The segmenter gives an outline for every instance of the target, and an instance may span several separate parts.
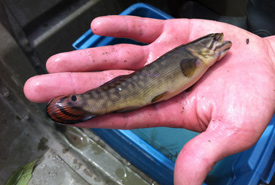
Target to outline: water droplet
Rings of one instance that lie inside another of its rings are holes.
[[[81,148],[86,147],[89,143],[89,139],[84,136],[82,132],[78,129],[70,128],[72,127],[67,127],[65,132],[64,133],[65,136],[71,144],[78,148]]]

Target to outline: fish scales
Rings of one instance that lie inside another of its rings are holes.
[[[124,112],[134,110],[141,107],[168,99],[180,93],[198,81],[208,68],[225,55],[231,46],[231,41],[223,41],[223,33],[217,33],[215,34],[210,34],[185,45],[179,46],[160,57],[157,60],[133,73],[128,75],[120,76],[108,82],[97,88],[90,90],[83,94],[63,96],[60,96],[50,101],[47,107],[47,112],[51,119],[58,122],[70,124],[88,120],[93,117],[113,112]]]

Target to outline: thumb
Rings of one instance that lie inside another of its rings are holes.
[[[197,185],[202,185],[207,175],[212,169],[215,164],[220,160],[225,157],[244,150],[250,147],[246,143],[246,146],[240,144],[237,138],[239,134],[235,134],[231,135],[223,131],[219,132],[214,130],[209,131],[209,128],[208,130],[200,134],[188,142],[183,148],[179,154],[175,164],[174,181],[174,185],[190,185],[188,184]]]

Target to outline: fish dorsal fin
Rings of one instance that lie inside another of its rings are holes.
[[[184,76],[189,78],[192,77],[196,69],[200,63],[201,61],[199,59],[195,59],[195,58],[193,59],[183,59],[180,63],[180,65],[182,72]]]

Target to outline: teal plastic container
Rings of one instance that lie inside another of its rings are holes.
[[[130,162],[161,184],[173,185],[173,179],[174,163],[178,154],[182,148],[187,142],[198,134],[194,132],[183,129],[167,128],[159,127],[161,128],[152,128],[129,130],[99,129],[91,129],[95,132],[106,142]],[[228,157],[217,163],[206,179],[204,185],[238,185],[242,184],[249,185],[256,185],[262,183],[269,183],[274,173],[275,167],[274,163],[275,155],[274,151],[275,137],[275,119],[274,117],[258,142],[251,149]],[[94,35],[91,30],[89,30],[79,38],[72,46],[76,49],[82,49],[101,46],[118,44],[119,43],[127,43],[145,45],[132,40]],[[130,15],[160,19],[169,19],[174,18],[169,15],[154,7],[143,3],[138,3],[131,6],[121,13],[121,15]]]

